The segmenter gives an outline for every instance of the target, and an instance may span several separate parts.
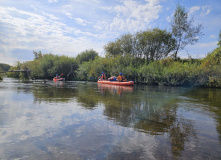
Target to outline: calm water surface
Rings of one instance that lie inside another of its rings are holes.
[[[0,82],[0,159],[30,159],[34,160],[55,159],[75,159],[83,160],[88,159],[93,160],[106,159],[110,160],[149,159],[221,159],[221,89],[189,88],[136,85],[132,87],[123,87],[100,84],[89,82],[59,82],[55,83],[51,81],[45,83],[36,81],[34,82],[24,83],[18,80],[6,78]]]

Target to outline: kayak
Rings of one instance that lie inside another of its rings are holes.
[[[54,77],[53,80],[54,81],[65,81],[65,78],[58,78]]]
[[[99,79],[98,83],[105,84],[111,84],[116,85],[127,86],[131,86],[135,83],[132,81],[123,82],[115,81],[101,80],[100,81]]]

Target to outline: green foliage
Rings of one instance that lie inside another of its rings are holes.
[[[33,53],[35,56],[34,60],[35,59],[41,59],[43,55],[40,50],[39,52],[33,51]]]
[[[79,80],[84,81],[89,80],[90,76],[89,75],[89,71],[91,67],[91,62],[84,62],[84,63],[80,65],[76,73],[76,80]]]
[[[0,64],[0,72],[1,70],[4,71],[8,71],[9,70],[11,66],[7,64],[1,63]]]
[[[220,31],[218,40],[218,44],[216,45],[221,46],[221,29]]]
[[[143,64],[145,64],[145,60],[143,59],[136,58],[132,57],[128,54],[124,56],[125,57],[119,55],[114,57],[108,57],[108,56],[104,58],[100,57],[96,57],[95,60],[87,62],[85,62],[82,64],[80,66],[77,72],[77,79],[80,80],[88,80],[92,78],[93,78],[94,81],[97,81],[97,79],[103,71],[107,77],[116,76],[118,76],[120,72],[123,72],[124,76],[131,80],[136,80],[137,71],[137,67]]]
[[[120,39],[116,39],[118,40],[115,40],[115,42],[110,42],[104,46],[104,48],[107,54],[107,56],[113,56],[122,55],[123,51],[122,53],[121,47],[121,43]]]
[[[167,30],[162,30],[158,28],[154,28],[153,30],[150,30],[139,32],[136,34],[136,51],[138,54],[142,54],[139,56],[143,56],[147,59],[154,60],[158,60],[167,57],[170,52],[174,49],[175,45],[175,39],[172,38],[172,34],[166,31]]]
[[[188,12],[184,9],[186,8],[178,4],[174,13],[174,15],[171,24],[172,29],[172,33],[174,37],[176,40],[176,46],[174,56],[175,60],[177,57],[177,55],[180,50],[184,49],[186,45],[190,44],[192,45],[197,42],[202,35],[203,35],[201,31],[202,29],[202,24],[197,25],[199,26],[194,27],[193,25],[194,21],[193,17],[188,20]]]
[[[129,54],[134,57],[144,57],[147,59],[154,60],[158,60],[167,57],[170,52],[174,49],[175,43],[175,39],[172,38],[172,34],[166,31],[167,30],[162,30],[158,28],[154,28],[153,30],[141,31],[135,34],[136,35],[128,34],[122,35],[121,37],[114,42],[111,42],[107,44],[104,48],[108,56],[114,56],[120,55],[124,56]]]
[[[71,58],[67,56],[61,56],[50,54],[45,54],[41,56],[39,56],[32,61],[28,61],[21,64],[19,68],[20,69],[27,69],[31,70],[31,77],[37,79],[43,79],[47,78],[48,79],[52,79],[57,74],[63,74],[63,75],[66,79],[69,72],[70,74],[71,68],[74,68],[76,70],[78,65],[75,59],[76,58]],[[22,73],[20,73],[18,77],[23,78],[22,75]],[[41,55],[41,51],[37,52]]]
[[[207,79],[206,82],[206,86],[213,87],[221,87],[221,46],[215,49],[214,50],[214,51],[209,54],[208,54],[206,58],[202,60],[201,68],[204,75]]]
[[[9,70],[20,70],[21,68],[22,63],[18,61],[19,62],[16,62],[14,66],[11,66]],[[7,73],[7,76],[10,77],[15,78],[19,78],[20,76],[20,72],[11,72]]]
[[[64,56],[59,56],[51,54],[45,54],[36,58],[32,61],[28,61],[23,63],[17,62],[15,66],[11,67],[10,70],[28,69],[32,70],[31,75],[35,78],[46,78],[51,79],[57,74],[63,73],[65,77],[70,73],[71,69],[74,65],[74,77],[71,77],[75,80],[80,80],[84,81],[91,80],[96,81],[103,70],[107,77],[118,76],[121,71],[127,80],[133,80],[137,83],[141,83],[155,85],[183,86],[193,86],[216,87],[221,87],[221,47],[218,47],[205,58],[200,60],[198,59],[193,59],[190,55],[188,59],[182,59],[176,60],[169,58],[158,60],[151,61],[144,58],[139,58],[127,53],[112,56],[108,55],[105,57],[94,56],[96,57],[89,59],[85,59],[79,64],[80,61],[70,57]],[[25,78],[26,76],[25,73],[14,72],[16,73],[9,73],[10,77],[21,78]]]
[[[86,61],[94,60],[97,55],[98,57],[98,53],[95,51],[91,49],[92,50],[87,50],[80,53],[76,58],[77,62],[80,64],[81,64]]]
[[[204,59],[203,64],[204,65],[208,67],[210,65],[221,65],[221,46],[215,49],[214,50],[212,53],[208,54],[206,58]]]
[[[134,57],[129,54],[125,54],[124,56],[120,55],[112,57],[107,55],[105,58],[97,57],[95,60],[83,63],[79,68],[77,72],[77,76],[79,80],[89,80],[92,76],[95,82],[103,70],[107,77],[114,76],[118,76],[119,72],[123,72],[125,78],[129,80],[133,80],[137,83],[141,83],[155,85],[183,86],[194,86],[217,87],[221,87],[221,76],[220,53],[221,48],[217,48],[203,60],[195,59],[192,58],[176,60],[170,58],[154,61],[147,61],[144,59]]]
[[[0,71],[8,71],[9,70],[11,66],[7,64],[1,63],[0,64]],[[1,74],[0,77],[0,80],[4,80],[3,79],[1,76],[1,75],[5,75],[3,74],[5,73],[0,73]]]

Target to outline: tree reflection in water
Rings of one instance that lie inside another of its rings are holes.
[[[203,105],[201,107],[206,111],[212,112],[217,116],[214,116],[214,120],[215,118],[217,122],[217,124],[216,128],[219,134],[220,145],[221,143],[221,106],[220,101],[221,93],[221,89],[205,88],[198,88],[194,90],[185,94],[185,96],[191,98],[193,103],[196,99],[197,100]]]
[[[183,95],[187,97],[199,100],[204,99],[209,103],[211,103],[210,108],[203,108],[217,114],[217,131],[221,134],[221,121],[220,117],[221,109],[216,97],[220,97],[220,91],[214,93],[204,89],[203,90],[199,89],[189,91],[189,89],[183,89],[183,92],[176,88],[169,87],[141,86],[143,87],[116,86],[101,84],[88,83],[76,83],[70,85],[66,84],[60,88],[56,87],[44,87],[37,87],[33,90],[35,101],[58,101],[66,103],[73,98],[85,108],[91,110],[95,109],[99,103],[105,104],[104,105],[103,115],[116,124],[121,126],[134,128],[134,130],[152,135],[161,136],[166,137],[169,141],[171,148],[171,152],[175,157],[180,156],[182,152],[185,148],[185,144],[192,138],[197,139],[197,132],[194,126],[194,121],[185,118],[179,111],[179,101],[178,96]],[[158,145],[159,149],[163,150],[164,146]]]
[[[152,96],[147,96],[144,98],[145,95],[140,95],[135,98],[127,98],[127,101],[123,103],[117,100],[109,100],[105,105],[104,115],[108,116],[112,120],[117,124],[127,127],[132,127],[136,130],[140,132],[144,132],[153,135],[161,135],[168,134],[171,142],[171,151],[174,156],[179,156],[184,149],[184,145],[186,141],[187,142],[189,137],[196,138],[196,131],[194,130],[194,126],[193,121],[188,120],[183,118],[181,115],[177,115],[177,110],[178,106],[176,101],[170,101],[165,104],[160,102],[161,100],[158,101],[154,100]],[[131,90],[117,86],[112,87],[110,86],[99,86],[103,93],[107,92],[107,88],[111,94],[115,94],[117,89],[121,89],[121,96],[124,92],[128,92]],[[168,90],[166,94],[171,94],[172,90]],[[159,96],[156,98],[164,99],[164,93],[161,98]],[[146,92],[154,92],[152,89]]]

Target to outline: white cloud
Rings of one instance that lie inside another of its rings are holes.
[[[169,16],[166,18],[167,22],[170,22],[172,18],[170,17],[172,16]]]
[[[212,8],[210,6],[206,5],[207,6],[201,6],[203,7],[198,6],[194,6],[190,8],[189,14],[193,14],[193,13],[201,10],[201,15],[203,16],[207,15],[211,12]]]
[[[147,28],[147,27],[150,23],[152,21],[159,18],[159,13],[162,7],[163,6],[160,6],[158,1],[150,1],[152,0],[146,1],[148,3],[142,4],[140,2],[131,0],[126,0],[121,2],[123,3],[122,5],[118,5],[114,7],[114,10],[117,15],[113,19],[112,23],[110,25],[110,29],[112,30],[116,30],[125,31],[134,32]]]
[[[65,54],[71,56],[75,56],[86,49],[90,49],[92,48],[99,52],[103,51],[102,50],[103,42],[99,42],[91,39],[96,38],[100,36],[89,32],[84,32],[79,29],[67,26],[66,24],[60,22],[59,19],[44,12],[40,12],[44,15],[35,14],[13,8],[6,8],[0,7],[0,26],[6,26],[1,29],[0,33],[5,37],[0,44],[0,48],[4,48],[4,51],[8,56],[7,61],[10,62],[16,60],[13,58],[9,61],[8,57],[15,57],[13,51],[17,49],[28,50],[32,51],[35,50],[46,50],[55,54]],[[80,19],[76,19],[83,24],[87,22]]]
[[[71,13],[63,13],[71,19],[73,19],[73,17]]]
[[[198,6],[193,6],[195,7],[191,7],[189,13],[191,14],[195,12],[200,10],[200,7]]]
[[[57,3],[59,1],[57,0],[48,0],[49,3]]]
[[[100,0],[91,0],[94,1],[96,3],[100,3]]]
[[[78,24],[83,25],[81,26],[85,26],[90,23],[88,22],[87,21],[80,18],[74,18],[75,22]]]
[[[0,55],[1,59],[0,57],[0,63],[6,63],[10,65],[14,65],[16,61],[21,61],[16,58],[12,57],[9,55],[2,52],[2,54],[0,51]]]
[[[113,7],[111,6],[100,6],[101,9],[111,12],[113,11]]]
[[[1,56],[7,54],[7,60],[10,56],[14,58],[14,50],[17,49],[28,51],[32,54],[31,50],[44,50],[43,53],[47,52],[51,52],[54,54],[62,54],[74,56],[84,50],[92,48],[99,52],[103,52],[103,45],[115,39],[124,33],[132,33],[152,27],[161,25],[160,23],[171,20],[172,16],[172,11],[168,10],[174,8],[174,5],[164,5],[165,3],[160,4],[161,0],[119,0],[113,1],[89,0],[68,0],[64,1],[54,0],[47,0],[49,1],[24,4],[23,6],[17,5],[14,7],[7,7],[7,4],[0,6],[0,35],[5,38],[0,40],[0,53],[4,53],[0,56],[0,60],[2,60]],[[189,13],[199,15],[196,20],[203,23],[205,27],[205,30],[209,29],[214,32],[204,32],[208,33],[205,41],[214,40],[216,34],[213,29],[220,26],[220,12],[215,17],[211,13],[212,7],[208,5],[201,5],[197,6],[192,6]],[[196,47],[203,48],[203,46],[195,45]],[[212,18],[208,19],[208,13]],[[162,10],[163,5],[165,6],[164,10]],[[30,11],[25,10],[29,7]],[[10,6],[14,6],[12,2]],[[203,17],[203,21],[199,18]],[[53,5],[47,2],[54,3]],[[163,15],[162,18],[158,16]],[[61,2],[59,4],[55,2]]]
[[[210,6],[206,5],[207,6],[203,6],[202,9],[204,13],[202,14],[207,15],[211,12],[212,8]]]

